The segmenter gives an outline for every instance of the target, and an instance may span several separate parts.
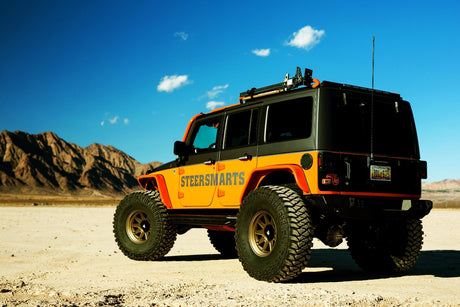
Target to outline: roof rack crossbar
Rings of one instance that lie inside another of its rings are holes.
[[[240,103],[255,98],[263,96],[275,94],[288,91],[303,85],[304,86],[315,88],[319,85],[319,81],[312,78],[312,70],[306,68],[305,71],[304,76],[302,76],[301,68],[297,66],[296,74],[293,78],[289,78],[289,74],[286,74],[284,81],[279,83],[259,88],[253,88],[244,92],[240,93]]]

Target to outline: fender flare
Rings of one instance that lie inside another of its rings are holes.
[[[163,175],[157,174],[150,174],[146,175],[142,175],[137,178],[139,184],[144,190],[148,190],[153,188],[157,190],[160,194],[160,197],[163,203],[166,207],[168,209],[172,209],[172,205],[167,188],[165,180]],[[152,187],[148,187],[151,183]]]
[[[255,169],[250,173],[249,179],[246,184],[243,191],[240,201],[240,204],[248,193],[257,188],[262,180],[271,173],[275,171],[285,171],[289,172],[294,176],[296,183],[302,191],[306,194],[311,194],[311,192],[303,170],[300,166],[293,164],[287,164],[283,165],[279,165],[263,167]]]

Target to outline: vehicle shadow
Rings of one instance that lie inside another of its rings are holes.
[[[388,278],[388,275],[369,274],[361,270],[355,263],[348,251],[344,249],[313,249],[311,258],[304,272],[294,279],[286,283],[334,282],[364,280],[368,280]],[[431,275],[436,277],[447,278],[451,278],[460,277],[460,251],[454,250],[429,250],[422,251],[416,264],[407,272],[402,275],[408,276]],[[157,261],[205,261],[238,259],[217,254],[199,254],[197,255],[187,255],[167,256]],[[309,268],[324,268],[324,270],[318,271],[309,271]]]
[[[304,272],[296,278],[286,283],[329,282],[334,282],[364,280],[381,279],[399,275],[387,276],[389,275],[370,274],[363,271],[357,266],[347,250],[340,249],[313,249],[311,258]],[[422,251],[414,267],[401,275],[410,276],[431,275],[436,277],[449,278],[460,277],[460,251],[452,250],[430,250],[428,251]],[[325,268],[324,271],[309,272],[307,268]]]
[[[155,261],[205,261],[220,260],[233,259],[237,259],[237,257],[229,257],[219,254],[196,254],[194,255],[184,255],[166,256],[160,259],[159,259]]]

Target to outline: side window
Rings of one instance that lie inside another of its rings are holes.
[[[220,125],[220,118],[214,118],[201,122],[195,129],[194,135],[192,143],[194,153],[199,153],[208,151],[215,150],[217,146],[217,137],[218,129]]]
[[[249,110],[247,111],[241,112],[228,115],[227,119],[227,123],[225,139],[225,149],[253,144],[256,142],[256,131],[257,123],[256,125],[258,110]]]
[[[265,139],[266,142],[277,142],[310,137],[312,128],[312,121],[313,97],[303,97],[303,98],[275,103],[268,106]]]
[[[253,109],[252,112],[250,128],[250,137],[249,144],[255,144],[257,141],[257,134],[258,120],[258,116],[259,114],[258,109]]]

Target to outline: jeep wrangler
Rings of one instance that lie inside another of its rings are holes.
[[[314,236],[328,246],[336,247],[346,239],[352,258],[365,271],[381,274],[395,274],[405,272],[414,265],[422,247],[423,234],[421,219],[432,209],[432,201],[421,199],[421,179],[427,178],[427,163],[421,160],[415,126],[410,104],[394,93],[313,79],[311,70],[306,69],[304,75],[298,67],[293,79],[287,74],[283,82],[241,93],[239,103],[194,116],[189,122],[182,140],[174,143],[174,153],[179,158],[137,178],[142,190],[127,195],[119,204],[114,215],[113,229],[117,245],[127,257],[137,260],[154,260],[165,256],[172,247],[177,236],[195,227],[206,227],[212,245],[223,255],[238,258],[246,272],[255,279],[272,282],[286,281],[299,275],[309,262]]]

